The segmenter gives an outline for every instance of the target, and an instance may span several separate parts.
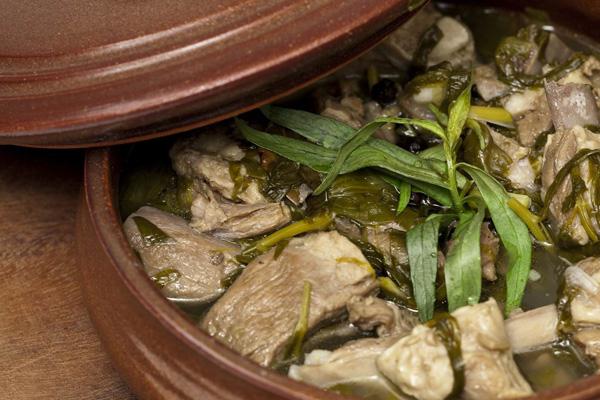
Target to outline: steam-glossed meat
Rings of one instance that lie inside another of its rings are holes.
[[[269,202],[260,191],[258,183],[250,179],[248,185],[237,193],[235,193],[235,183],[230,171],[231,162],[240,162],[245,156],[244,150],[222,130],[211,131],[178,141],[170,151],[173,167],[178,175],[193,179],[197,179],[207,184],[215,191],[227,199],[232,200],[239,200],[249,204],[259,204]],[[240,166],[240,174],[242,178],[247,178],[248,174],[244,165]]]
[[[403,398],[396,388],[384,377],[378,369],[375,361],[378,356],[401,337],[400,335],[378,338],[372,338],[353,341],[334,351],[315,350],[307,354],[304,365],[292,366],[289,371],[289,376],[294,379],[306,382],[325,389],[341,385],[349,385],[366,386],[372,394],[381,396],[381,398]]]
[[[254,204],[245,204],[228,201],[212,191],[207,185],[203,185],[202,190],[198,192],[191,206],[192,219],[190,226],[201,232],[206,232],[225,239],[237,239],[257,236],[278,229],[291,221],[291,214],[288,206],[281,202],[274,202]]]
[[[188,226],[184,219],[151,207],[143,207],[129,217],[124,224],[125,233],[129,242],[141,257],[148,275],[155,276],[163,271],[172,271],[178,277],[164,286],[161,291],[170,298],[209,301],[219,296],[224,290],[220,281],[239,267],[233,258],[240,252],[239,246],[197,232]],[[145,240],[140,231],[136,222],[136,217],[141,217],[153,224],[169,237],[162,240]]]
[[[462,356],[465,365],[465,385],[463,397],[469,399],[512,398],[531,394],[532,390],[519,371],[513,359],[509,340],[506,334],[502,315],[495,301],[491,299],[484,303],[462,307],[451,314],[459,325]],[[381,372],[405,392],[422,400],[443,400],[452,392],[454,378],[451,361],[446,350],[432,328],[422,325],[415,328],[411,334],[399,340],[396,344],[385,351],[376,362]]]
[[[343,315],[351,297],[369,295],[378,287],[373,271],[359,249],[347,239],[336,232],[314,233],[301,238],[292,239],[276,259],[275,248],[251,262],[229,290],[219,299],[200,324],[210,334],[240,353],[262,365],[269,365],[280,359],[288,346],[301,310],[304,282],[310,282],[312,289],[309,319],[309,330],[321,323]]]
[[[566,201],[573,191],[573,180],[570,173],[560,185],[555,195],[550,199],[544,197],[544,202],[550,202],[550,219],[555,235],[560,235],[563,239],[579,245],[587,245],[590,241],[590,232],[597,236],[600,232],[600,227],[596,218],[591,217],[588,221],[581,221],[582,213],[589,209],[594,210],[591,190],[595,184],[593,180],[593,174],[597,174],[596,169],[591,166],[590,161],[586,160],[575,169],[579,171],[580,178],[584,185],[582,192],[573,200],[571,205],[563,207]],[[563,129],[549,136],[545,149],[541,175],[542,189],[542,195],[547,196],[548,190],[556,178],[560,170],[580,151],[584,149],[600,149],[600,135],[580,126],[569,129]],[[583,222],[587,222],[588,226],[584,227]]]

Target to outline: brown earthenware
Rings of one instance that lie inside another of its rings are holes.
[[[89,310],[95,325],[115,365],[134,391],[143,399],[261,399],[341,399],[344,398],[289,379],[271,370],[260,367],[222,345],[202,331],[164,298],[147,277],[138,258],[129,246],[122,230],[117,200],[123,148],[89,150],[85,164],[85,183],[78,218],[78,241],[82,282]],[[558,21],[562,21],[577,30],[592,29],[594,21],[600,21],[600,0],[556,0],[546,2],[539,0],[527,4],[545,5]],[[593,376],[564,387],[540,393],[530,399],[548,400],[552,399],[579,400],[600,398],[600,376]],[[585,31],[599,39],[599,30]]]
[[[201,399],[272,400],[341,399],[346,398],[287,378],[269,369],[261,367],[229,349],[201,330],[166,299],[148,278],[139,259],[126,241],[118,211],[117,192],[123,148],[88,150],[84,176],[85,184],[78,217],[78,240],[81,276],[86,300],[93,322],[117,368],[136,394],[145,399]],[[548,399],[579,400],[600,398],[600,376],[594,376],[576,382],[568,386],[538,394],[531,399],[544,400]]]
[[[216,121],[272,100],[324,74],[367,49],[407,18],[424,0],[155,0],[133,1],[95,0],[2,0],[0,11],[0,143],[42,147],[75,147],[98,146],[140,140],[169,134]]]

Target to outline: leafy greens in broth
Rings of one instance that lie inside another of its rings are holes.
[[[259,363],[325,389],[372,399],[508,398],[562,385],[596,372],[600,346],[600,209],[600,63],[593,48],[551,23],[542,11],[521,12],[441,3],[429,6],[379,46],[339,72],[285,100],[177,139],[165,139],[132,147],[121,183],[120,204],[126,234],[158,289],[189,315],[200,327],[235,350]]]

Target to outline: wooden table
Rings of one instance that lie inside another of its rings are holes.
[[[73,399],[116,400],[133,398],[112,367],[88,318],[79,288],[76,261],[74,224],[77,202],[81,181],[83,153],[79,151],[50,151],[0,147],[0,398],[13,400],[50,399],[69,400]]]

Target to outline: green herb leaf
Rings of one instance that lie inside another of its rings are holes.
[[[402,181],[399,190],[399,195],[398,204],[396,210],[396,214],[399,215],[405,210],[409,203],[411,197],[412,191],[411,185],[404,181]]]
[[[335,151],[310,143],[304,141],[271,134],[259,131],[250,127],[244,120],[236,119],[235,121],[236,125],[244,137],[253,144],[271,151],[281,156],[309,167],[319,172],[327,172],[335,157]]]
[[[441,215],[435,215],[423,223],[415,226],[407,232],[407,247],[409,258],[411,279],[415,298],[417,305],[420,320],[423,322],[430,320],[433,316],[435,300],[435,287],[438,262],[438,241],[439,229],[441,221]]]
[[[460,164],[461,168],[473,178],[488,208],[498,234],[508,254],[509,266],[507,276],[507,296],[505,310],[507,316],[511,311],[520,306],[530,269],[532,256],[532,243],[527,226],[511,209],[508,205],[509,195],[501,184],[483,170],[467,164]]]
[[[485,213],[485,208],[482,203],[476,212],[464,212],[460,214],[458,224],[452,236],[452,243],[446,259],[444,270],[449,310],[451,312],[463,306],[475,304],[479,302],[481,291],[481,263],[480,236],[481,226]]]
[[[339,149],[353,136],[356,130],[344,123],[337,120],[301,110],[297,110],[274,106],[262,106],[261,111],[269,120],[294,132],[314,143],[329,149]]]
[[[376,120],[367,124],[360,129],[340,148],[335,160],[328,172],[325,178],[321,183],[314,191],[314,195],[319,195],[329,187],[333,181],[339,174],[346,160],[350,154],[369,139],[375,132],[379,128],[386,124],[386,122]]]
[[[342,167],[340,173],[344,174],[368,167],[377,167],[398,175],[404,178],[408,178],[430,185],[446,188],[447,185],[439,174],[430,165],[431,161],[422,159],[418,156],[385,141],[377,139],[372,140],[353,151]],[[236,124],[243,136],[249,141],[260,147],[267,149],[281,156],[304,165],[318,172],[328,172],[329,168],[336,158],[336,152],[314,144],[299,140],[271,134],[259,131],[251,127],[241,120],[237,119]]]
[[[392,123],[417,126],[428,130],[443,139],[445,138],[444,130],[437,122],[426,120],[388,117],[383,118],[378,118],[359,129],[340,149],[334,162],[325,178],[319,186],[314,191],[315,195],[319,195],[330,186],[334,179],[341,171],[346,160],[350,154],[369,139],[375,132],[379,128],[388,123]]]
[[[134,216],[133,219],[142,238],[144,245],[151,246],[167,242],[171,240],[170,236],[153,223],[147,219],[143,217],[139,216]]]
[[[458,97],[455,102],[450,105],[449,110],[447,133],[448,139],[451,146],[453,149],[455,147],[461,134],[469,114],[469,112],[471,105],[471,84],[468,84]]]

